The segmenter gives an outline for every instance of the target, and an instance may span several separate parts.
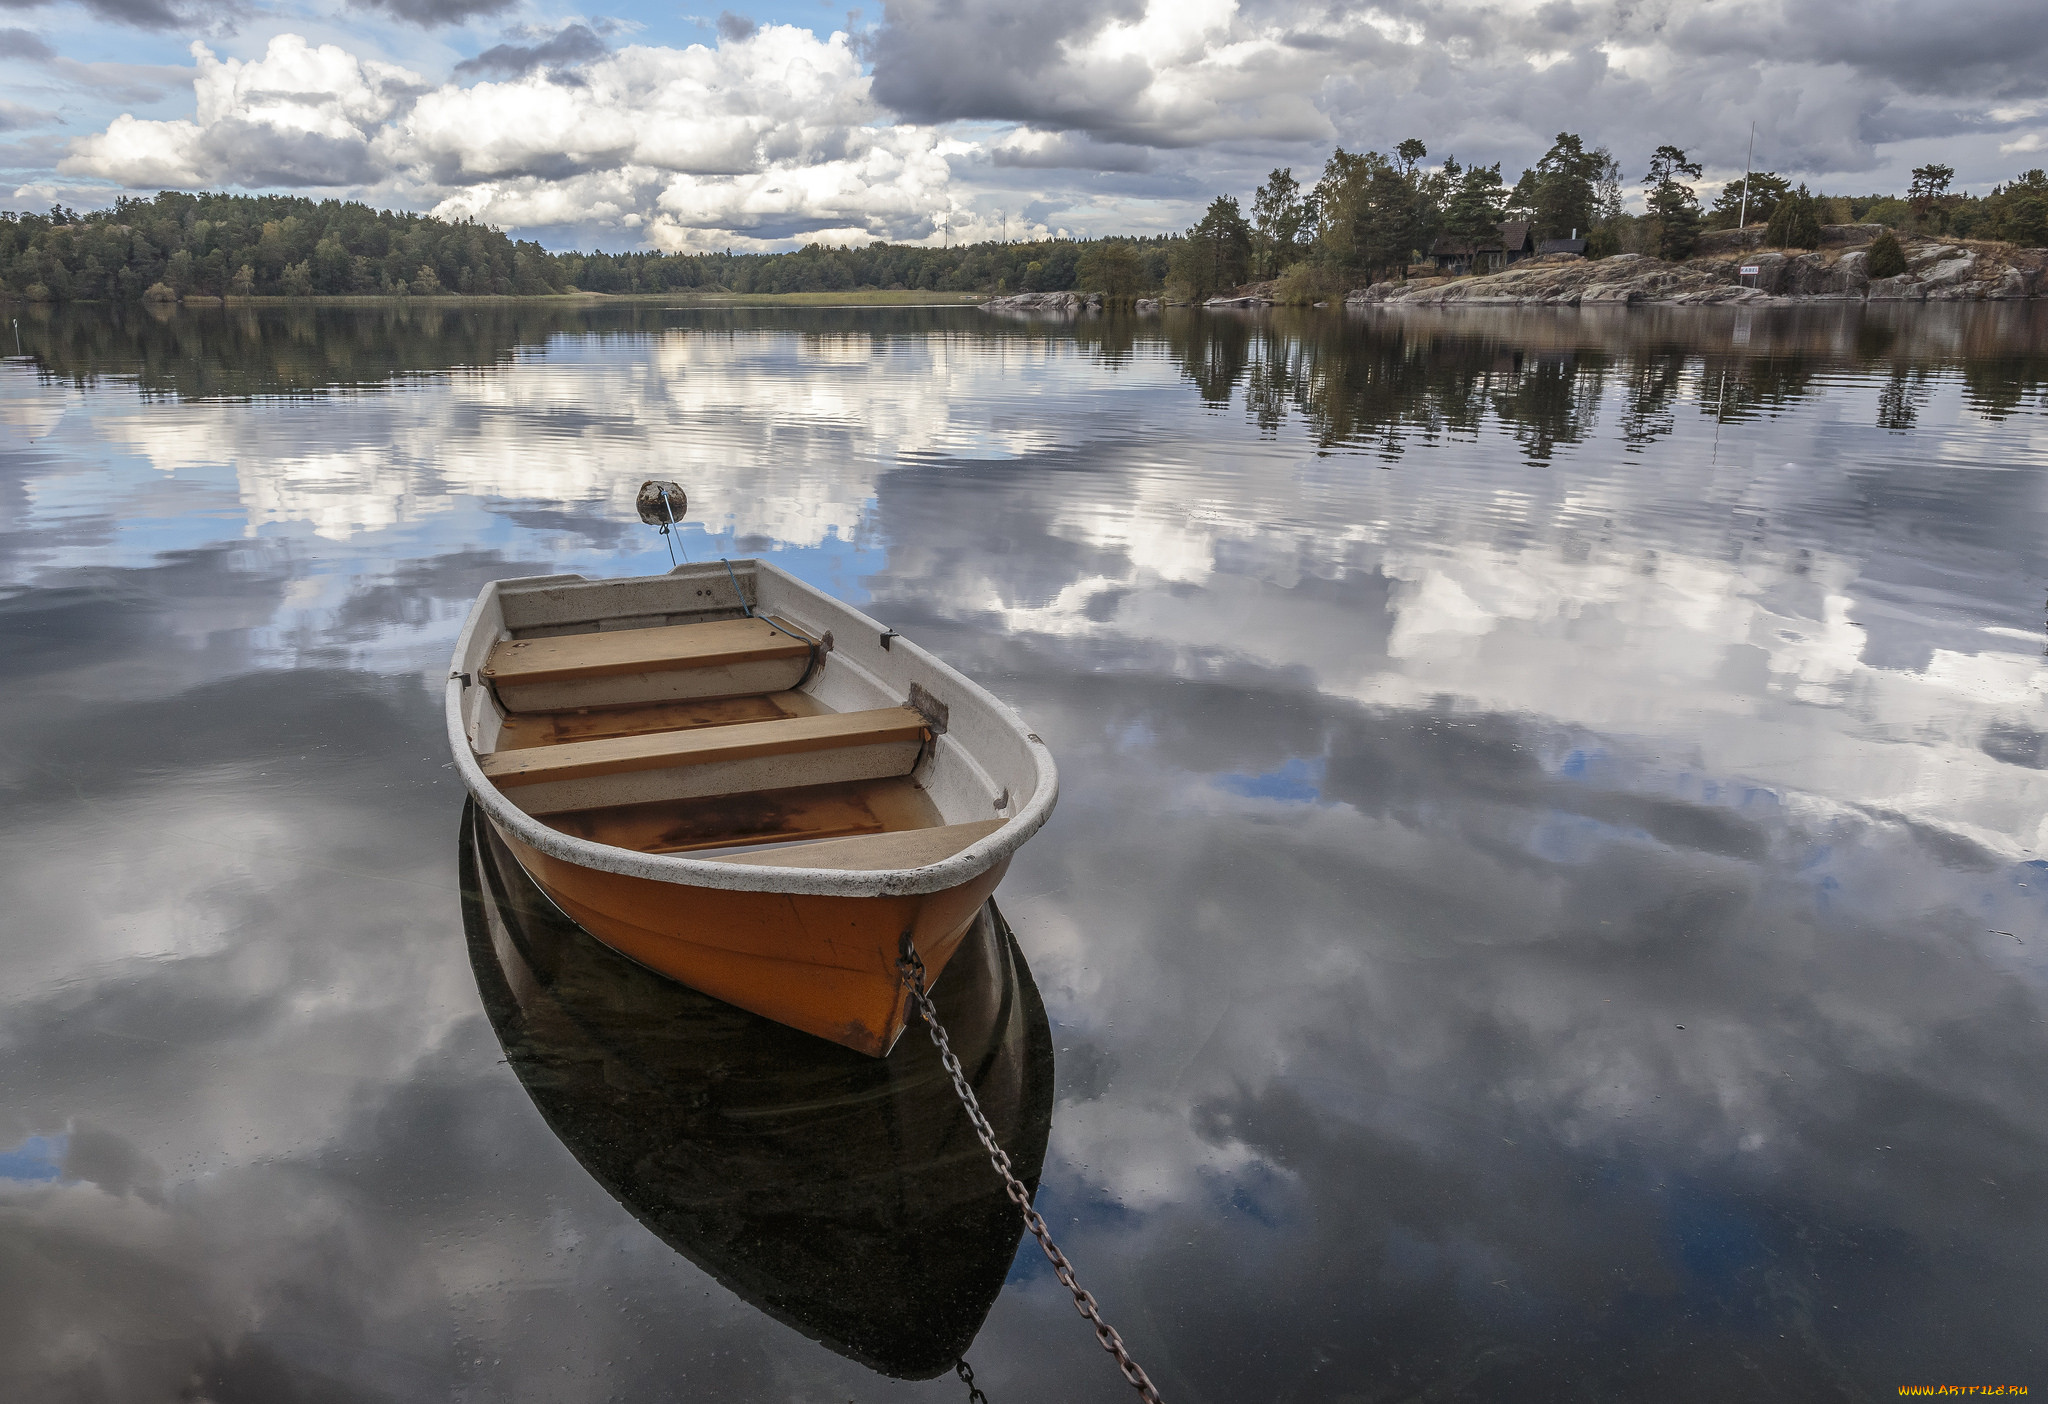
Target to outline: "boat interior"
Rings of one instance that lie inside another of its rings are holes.
[[[1000,828],[1015,808],[975,766],[936,763],[947,714],[917,687],[894,701],[871,674],[835,659],[833,634],[751,609],[736,577],[723,602],[681,615],[617,613],[637,607],[615,589],[626,582],[588,582],[596,617],[566,620],[560,607],[523,612],[518,589],[506,589],[499,600],[501,626],[474,678],[487,704],[471,708],[470,739],[483,773],[512,804],[563,834],[634,851],[747,863],[863,870],[913,868],[945,859]]]

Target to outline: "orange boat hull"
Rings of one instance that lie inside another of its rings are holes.
[[[931,980],[936,980],[1008,867],[1007,859],[958,887],[930,894],[884,897],[831,897],[686,886],[590,869],[551,857],[498,830],[497,835],[545,894],[583,929],[618,952],[695,990],[794,1028],[876,1057],[886,1055],[902,1031],[909,1013],[908,991],[897,966],[903,933],[910,932]]]

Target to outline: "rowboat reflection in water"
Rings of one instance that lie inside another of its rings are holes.
[[[483,1003],[512,1067],[550,1127],[595,1179],[652,1232],[752,1305],[844,1356],[892,1377],[922,1379],[950,1370],[966,1351],[1002,1287],[1023,1231],[927,1037],[906,1038],[879,1060],[755,1016],[640,967],[585,934],[546,899],[472,805],[463,816],[461,867],[465,929]],[[931,992],[980,1102],[1023,1180],[1035,1190],[1047,1145],[1053,1101],[1053,1051],[1046,1011],[1013,936],[989,901]]]

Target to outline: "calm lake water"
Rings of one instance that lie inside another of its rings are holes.
[[[1039,1207],[1168,1400],[1881,1399],[1912,1383],[2048,1385],[2048,308],[1178,317],[1030,325],[964,309],[748,311],[642,307],[17,313],[0,385],[0,1396],[47,1401],[964,1400],[957,1379],[896,1380],[807,1337],[786,1286],[852,1330],[949,1274],[1004,1283],[967,1355],[993,1403],[1131,1398],[1032,1246],[981,1230],[919,1238],[935,1277],[906,1276],[893,1236],[919,1221],[922,1139],[869,1158],[836,1118],[879,1085],[792,1037],[747,1087],[781,1129],[773,1163],[717,1160],[703,1110],[742,1055],[645,1042],[677,999],[569,930],[528,932],[545,1018],[494,970],[492,909],[440,730],[439,679],[468,601],[495,576],[665,570],[665,548],[630,509],[643,477],[687,485],[692,558],[762,554],[933,648],[1023,710],[1062,765],[1063,800],[998,893],[1024,965],[984,973],[1047,1088],[1004,1113],[1046,1146]],[[705,1205],[780,1177],[793,1217],[703,1229]],[[804,1216],[869,1212],[897,1228],[839,1242]]]

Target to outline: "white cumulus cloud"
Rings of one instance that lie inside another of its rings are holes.
[[[373,183],[382,171],[372,148],[384,124],[426,86],[420,76],[398,66],[360,58],[335,45],[313,46],[299,35],[274,37],[261,60],[221,60],[203,44],[194,42],[196,120],[146,121],[123,113],[104,132],[78,140],[59,168],[66,174],[100,176],[133,187],[232,183],[245,186],[335,186]]]
[[[869,78],[844,33],[823,39],[795,26],[769,25],[711,48],[633,45],[572,66],[538,65],[510,79],[432,87],[411,71],[287,34],[276,37],[257,61],[222,60],[202,44],[192,46],[197,65],[195,118],[153,122],[122,114],[104,132],[76,141],[62,171],[138,187],[217,185],[353,188],[511,227],[611,223],[667,249],[824,236],[854,239],[926,236],[949,207],[952,160],[977,149],[926,128],[893,125],[871,99]]]

